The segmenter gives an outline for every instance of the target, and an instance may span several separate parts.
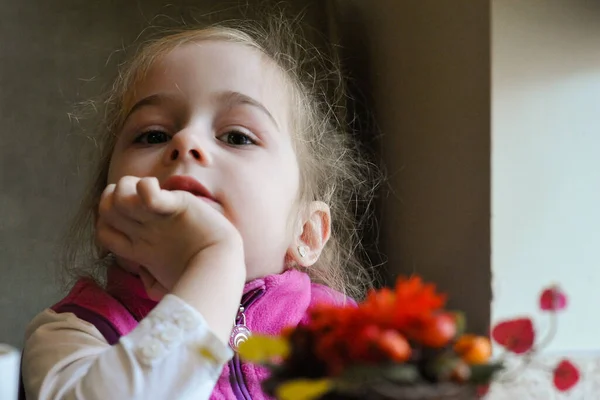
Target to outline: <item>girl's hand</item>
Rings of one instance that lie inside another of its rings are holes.
[[[236,248],[243,254],[242,242],[238,231],[221,213],[207,202],[185,191],[169,191],[161,189],[157,178],[140,178],[128,176],[122,178],[115,184],[108,185],[101,198],[97,226],[97,234],[99,242],[116,255],[136,263],[145,268],[150,276],[145,275],[145,284],[155,279],[153,286],[158,289],[156,295],[149,291],[151,297],[163,297],[159,292],[169,291],[174,287],[192,259],[207,249],[223,248],[229,251]]]

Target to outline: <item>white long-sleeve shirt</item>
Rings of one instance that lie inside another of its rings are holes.
[[[132,332],[124,336],[113,346],[109,345],[95,326],[78,318],[73,313],[56,313],[51,310],[46,310],[34,318],[27,329],[23,359],[23,379],[27,400],[72,400],[120,400],[205,399],[209,397],[225,363],[234,355],[231,349],[214,335],[199,312],[174,295],[167,295]]]

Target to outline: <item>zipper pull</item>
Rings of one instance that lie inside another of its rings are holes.
[[[246,318],[244,312],[245,311],[244,307],[240,305],[235,324],[232,330],[230,337],[229,344],[233,351],[237,352],[240,345],[246,341],[252,334],[250,330],[246,325]]]

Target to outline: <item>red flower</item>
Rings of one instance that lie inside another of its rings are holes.
[[[484,398],[489,392],[490,386],[488,383],[487,385],[483,385],[477,386],[476,390],[476,394],[477,398]]]
[[[435,285],[431,284],[425,284],[420,277],[412,277],[407,279],[399,278],[395,288],[396,298],[396,304],[398,308],[408,311],[410,310],[413,315],[428,315],[438,310],[445,305],[446,299],[445,295],[437,293]]]
[[[409,359],[411,351],[409,338],[429,346],[440,347],[448,343],[456,334],[456,322],[452,316],[441,312],[441,308],[445,302],[445,296],[437,293],[434,285],[424,283],[418,276],[407,279],[399,278],[394,290],[387,288],[371,291],[364,302],[357,307],[340,307],[332,305],[319,305],[311,309],[309,322],[305,326],[313,339],[315,355],[326,363],[331,374],[339,373],[346,366],[355,362],[375,363],[389,361],[401,362]]]
[[[364,302],[360,306],[360,311],[364,318],[377,324],[381,327],[387,327],[392,326],[396,307],[397,307],[396,295],[390,288],[383,288],[377,291],[371,290],[368,294]]]
[[[542,293],[540,297],[540,306],[541,310],[548,311],[556,311],[563,310],[567,305],[567,300],[566,295],[562,292],[558,286],[552,286],[552,287],[545,289]]]
[[[367,298],[359,307],[360,313],[358,317],[367,323],[374,323],[382,329],[394,329],[405,335],[410,331],[418,330],[431,319],[434,314],[438,312],[445,303],[445,295],[437,293],[435,285],[424,283],[419,276],[409,278],[399,278],[394,289],[383,288],[377,291],[373,290],[368,294]]]
[[[535,338],[535,334],[532,322],[530,318],[519,318],[502,322],[495,325],[492,331],[492,338],[499,344],[511,352],[518,354],[524,354],[532,348]]]
[[[383,353],[379,351],[377,344],[382,332],[378,326],[371,324],[363,327],[353,335],[352,339],[348,338],[345,338],[349,345],[349,351],[348,358],[357,361],[361,361],[369,363],[375,363],[383,361]]]
[[[555,386],[558,390],[563,392],[568,390],[575,386],[580,379],[580,375],[579,371],[576,366],[567,360],[563,360],[558,364],[554,370],[553,375],[553,381]]]

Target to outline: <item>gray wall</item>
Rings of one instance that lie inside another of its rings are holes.
[[[82,193],[88,167],[86,159],[93,147],[69,117],[76,103],[99,94],[100,89],[112,75],[121,53],[115,51],[132,42],[157,14],[164,14],[176,20],[183,16],[188,22],[209,12],[228,10],[217,14],[216,19],[239,15],[250,10],[236,7],[233,1],[186,1],[146,0],[142,1],[58,0],[0,0],[0,119],[2,126],[0,146],[0,329],[0,341],[20,346],[27,322],[36,314],[59,298],[59,287],[55,281],[55,255],[59,238]],[[318,1],[295,0],[289,2],[292,10],[304,9],[307,21],[318,27],[324,23],[324,9]],[[155,20],[162,25],[168,24],[166,17]],[[251,5],[259,1],[241,1]]]

